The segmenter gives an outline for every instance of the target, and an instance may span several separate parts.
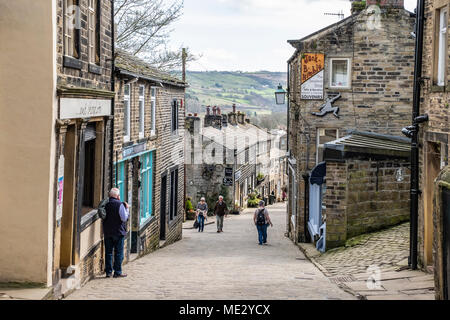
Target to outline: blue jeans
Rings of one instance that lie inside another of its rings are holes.
[[[114,236],[112,237],[107,237],[104,239],[105,243],[105,271],[108,275],[112,274],[113,270],[115,275],[122,275],[122,264],[124,257],[124,242],[125,236]],[[113,250],[114,252],[114,266],[113,263]]]
[[[204,223],[205,217],[203,215],[199,215],[198,218],[199,225],[198,228],[199,233],[201,230],[203,233],[204,227]]]
[[[262,244],[267,242],[267,229],[268,225],[266,224],[262,225],[257,225],[258,235],[259,244]]]

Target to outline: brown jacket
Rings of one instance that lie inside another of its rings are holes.
[[[221,205],[219,201],[217,201],[214,209],[214,213],[219,216],[224,216],[228,211],[227,205],[226,205],[225,201],[222,201]]]

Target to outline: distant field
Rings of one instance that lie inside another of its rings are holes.
[[[273,111],[275,112],[283,110],[284,106],[276,106],[274,99],[274,92],[280,82],[286,88],[286,73],[280,72],[257,72],[253,73],[235,72],[191,72],[187,71],[187,80],[190,86],[187,90],[186,95],[188,112],[203,112],[207,105],[215,106],[219,106],[225,111],[231,110],[232,104],[235,103],[238,109],[252,114],[256,112],[259,114],[269,114]]]

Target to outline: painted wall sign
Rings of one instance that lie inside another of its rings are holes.
[[[56,221],[57,221],[61,220],[62,216],[63,197],[64,181],[64,164],[65,160],[63,155],[61,155],[58,162],[58,170],[57,191],[57,200],[56,217]]]
[[[111,100],[89,99],[67,98],[60,98],[60,119],[86,118],[91,117],[111,115]]]
[[[305,53],[302,57],[301,68],[301,99],[306,100],[310,100],[323,99],[324,81],[324,54],[309,53]]]
[[[339,118],[338,111],[339,113],[339,107],[337,107],[333,106],[333,103],[337,100],[341,98],[341,94],[339,92],[339,94],[333,97],[329,98],[327,98],[327,101],[319,108],[320,112],[312,112],[311,114],[321,117],[325,116],[328,113],[333,112],[333,115],[337,118]]]
[[[132,146],[128,147],[123,150],[123,158],[126,158],[139,153],[146,151],[146,143],[142,143],[140,144],[136,144]]]

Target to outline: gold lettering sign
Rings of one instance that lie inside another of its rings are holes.
[[[307,81],[313,77],[318,73],[323,70],[324,70],[324,54],[310,53],[306,53],[302,55],[301,72],[301,84],[305,83]]]

